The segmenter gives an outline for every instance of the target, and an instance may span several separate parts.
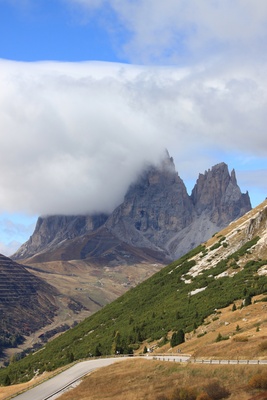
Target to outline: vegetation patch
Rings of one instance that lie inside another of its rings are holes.
[[[238,335],[240,336],[235,336],[233,337],[233,341],[238,342],[242,342],[240,343],[244,342],[248,342],[248,337],[244,336],[242,336]]]
[[[104,356],[118,353],[131,354],[146,342],[159,342],[160,346],[169,342],[168,334],[181,332],[185,334],[198,328],[207,317],[214,314],[214,310],[223,308],[233,304],[236,300],[242,300],[242,307],[249,305],[253,296],[260,294],[267,293],[267,277],[263,275],[259,276],[255,272],[259,266],[266,261],[247,262],[246,266],[232,277],[221,277],[214,280],[210,269],[202,271],[202,275],[196,277],[187,285],[181,278],[187,274],[196,263],[195,256],[206,250],[205,246],[198,246],[197,248],[169,265],[138,286],[130,290],[116,300],[52,341],[49,341],[41,351],[37,351],[16,362],[12,362],[6,369],[0,370],[0,384],[4,384],[8,375],[11,384],[30,380],[39,370],[39,374],[45,371],[52,371],[67,364],[72,360],[77,360],[94,356]],[[212,269],[212,273],[216,277],[229,268],[229,264],[233,261],[233,255],[221,261]],[[243,254],[257,242],[258,238],[254,238],[241,247],[234,255]],[[206,291],[198,292],[192,297],[187,294],[204,287]],[[219,340],[227,340],[223,336]],[[174,335],[173,344],[176,340]]]

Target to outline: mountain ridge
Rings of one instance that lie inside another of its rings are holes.
[[[41,262],[55,260],[86,259],[92,257],[103,244],[104,240],[112,245],[105,247],[103,261],[107,263],[120,263],[128,257],[131,262],[138,262],[153,257],[154,261],[168,262],[178,257],[198,245],[201,241],[206,240],[214,233],[226,226],[232,221],[251,209],[251,205],[248,193],[241,193],[236,178],[234,169],[229,175],[227,164],[223,163],[217,164],[203,174],[200,174],[190,196],[188,195],[186,187],[176,171],[173,159],[167,155],[160,165],[147,167],[140,176],[135,183],[131,184],[121,204],[109,215],[105,214],[77,216],[55,216],[39,217],[34,233],[27,242],[11,257],[16,260],[28,260]],[[136,252],[135,248],[139,248],[139,259],[130,257]],[[113,246],[114,241],[118,243],[117,248]],[[95,241],[96,233],[99,239]],[[74,247],[80,251],[74,252]],[[104,238],[100,238],[103,232]]]

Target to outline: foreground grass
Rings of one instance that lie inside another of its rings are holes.
[[[46,380],[55,375],[55,372],[46,372],[40,376],[37,377],[28,382],[23,383],[9,386],[6,386],[0,387],[0,400],[5,400],[10,399],[16,394],[21,393],[41,383]],[[59,372],[61,371],[60,369]]]
[[[212,397],[204,397],[203,390],[208,386],[216,383],[230,393],[229,399],[236,400],[267,399],[267,390],[256,390],[249,386],[249,383],[254,376],[267,376],[267,366],[256,366],[228,365],[224,366],[210,365],[181,364],[151,360],[141,359],[134,359],[97,370],[84,379],[82,383],[77,387],[58,398],[58,400],[102,400],[106,399],[115,400],[154,400],[205,399],[212,399]],[[196,391],[196,397],[179,397],[179,391],[182,387],[188,392]],[[266,397],[255,397],[260,395]],[[218,399],[223,398],[214,396]]]

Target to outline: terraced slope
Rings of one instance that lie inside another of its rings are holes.
[[[16,263],[10,259],[0,254],[0,352],[6,347],[17,345],[22,339],[22,335],[28,335],[47,324],[50,323],[55,314],[57,308],[55,304],[55,297],[57,293],[56,289],[27,271],[23,266]]]

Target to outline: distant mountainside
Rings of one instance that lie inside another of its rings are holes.
[[[56,289],[27,271],[23,266],[16,263],[4,256],[0,254],[0,274],[1,278],[0,285],[0,355],[5,347],[16,347],[23,339],[23,335],[28,335],[50,323],[55,315],[57,308],[55,298],[59,294]]]
[[[135,183],[131,185],[122,203],[110,215],[62,216],[39,217],[34,233],[30,238],[11,258],[18,260],[26,260],[32,262],[43,262],[59,260],[74,260],[85,259],[97,263],[108,265],[118,265],[124,263],[132,264],[144,261],[153,262],[168,262],[180,256],[208,238],[251,209],[250,199],[248,193],[242,194],[237,184],[234,170],[229,174],[227,165],[222,162],[199,176],[191,195],[187,193],[186,187],[176,171],[172,158],[167,155],[164,161],[157,167],[151,166],[146,169]]]
[[[59,337],[46,344],[44,349],[10,366],[5,370],[0,370],[0,382],[4,382],[7,376],[12,382],[31,377],[36,370],[54,369],[73,361],[93,355],[127,353],[136,350],[145,343],[152,343],[157,347],[165,343],[171,345],[181,333],[186,334],[187,340],[191,340],[197,330],[209,315],[211,321],[216,322],[223,329],[226,323],[220,320],[220,309],[230,306],[233,311],[236,303],[240,304],[237,314],[243,315],[243,325],[250,317],[249,309],[241,314],[241,310],[251,304],[254,296],[262,295],[261,301],[266,302],[267,288],[267,201],[249,212],[179,259],[173,262],[145,281]],[[251,326],[252,331],[248,336],[240,338],[238,357],[242,360],[242,348],[254,343],[262,344],[266,336],[262,336],[261,329],[266,323],[266,304],[262,303],[262,315],[257,324]],[[235,342],[235,333],[243,328],[235,325],[228,328],[232,333],[228,338],[219,337],[220,346],[231,347]],[[266,353],[266,347],[258,346],[258,353],[262,358]],[[209,327],[207,323],[203,332],[198,337],[208,334]]]

